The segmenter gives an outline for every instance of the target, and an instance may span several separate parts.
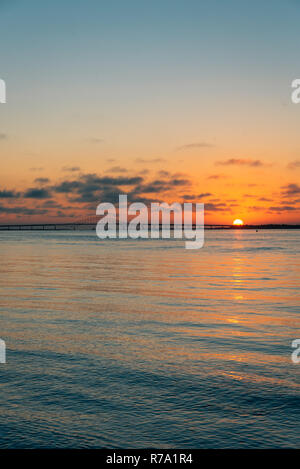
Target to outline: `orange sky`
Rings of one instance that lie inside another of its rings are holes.
[[[246,223],[296,223],[300,221],[300,187],[298,183],[300,160],[279,161],[262,151],[264,157],[260,157],[258,152],[244,152],[242,158],[239,151],[227,150],[215,143],[194,140],[191,144],[179,145],[162,154],[147,152],[145,157],[139,155],[143,152],[136,152],[135,156],[125,156],[106,141],[79,141],[76,149],[71,142],[70,147],[65,143],[64,154],[57,155],[57,150],[42,150],[43,158],[30,153],[22,158],[18,157],[18,147],[22,155],[22,145],[7,138],[1,141],[2,151],[6,151],[7,159],[2,163],[1,184],[1,206],[7,208],[7,212],[1,213],[0,222],[15,221],[34,221],[71,220],[95,214],[97,204],[106,200],[114,202],[119,193],[129,193],[130,200],[178,202],[205,202],[206,223],[230,223],[236,218],[241,218]],[[134,154],[127,148],[127,154]]]
[[[245,6],[232,0],[226,5],[192,1],[188,9],[180,2],[172,2],[172,15],[166,3],[161,7],[159,16],[153,5],[142,5],[137,2],[124,8],[121,2],[118,10],[92,2],[88,10],[83,3],[70,11],[57,1],[46,6],[30,0],[3,7],[0,18],[0,42],[6,46],[1,50],[1,78],[5,79],[7,87],[7,104],[0,104],[0,222],[71,220],[94,214],[99,202],[113,201],[119,193],[129,193],[130,200],[178,202],[205,202],[206,223],[230,223],[237,217],[248,223],[300,223],[300,156],[299,133],[300,106],[291,102],[291,82],[300,74],[296,64],[300,11],[298,6],[275,1],[269,15],[259,14],[263,5],[255,2]]]

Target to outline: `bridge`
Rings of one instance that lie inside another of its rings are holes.
[[[0,224],[0,231],[17,231],[28,230],[32,231],[34,230],[38,231],[57,230],[88,230],[95,229],[96,225],[101,218],[100,216],[93,215],[67,222],[56,222],[34,223],[20,223]],[[208,228],[211,227],[228,228],[232,225],[223,225],[204,225]],[[174,229],[174,225],[173,227],[171,223],[171,229]],[[160,228],[162,226],[160,223]]]
[[[91,216],[84,219],[71,222],[62,222],[32,223],[22,223],[4,224],[0,224],[0,231],[32,231],[75,230],[94,230],[99,219],[99,217]],[[236,230],[259,229],[300,229],[300,225],[276,224],[250,225],[244,224],[244,225],[218,224],[205,224],[204,229],[211,229],[215,230],[220,229],[232,229]],[[171,231],[175,226],[171,224]],[[193,229],[195,229],[197,225],[193,225]],[[162,228],[161,223],[159,228]]]
[[[77,219],[73,221],[63,222],[55,222],[33,223],[18,223],[0,224],[0,231],[8,231],[35,230],[41,231],[50,230],[68,230],[85,229],[89,229],[94,228],[99,220],[99,217],[95,216],[88,216],[88,217]]]
[[[35,231],[72,230],[88,230],[95,229],[97,223],[75,223],[70,222],[68,223],[40,223],[18,224],[0,224],[0,231]],[[220,229],[241,228],[239,227],[234,227],[231,225],[227,225],[205,224],[205,229]],[[174,225],[172,223],[170,227],[172,231],[174,229]],[[194,230],[197,226],[193,225]],[[160,223],[160,229],[163,227]],[[148,226],[150,227],[150,223]]]

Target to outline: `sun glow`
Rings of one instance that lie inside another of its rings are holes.
[[[244,224],[243,220],[239,219],[236,219],[233,221],[233,225],[240,226]]]

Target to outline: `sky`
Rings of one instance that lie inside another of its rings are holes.
[[[0,0],[0,78],[6,80],[7,104],[0,104],[0,222],[71,221],[94,215],[99,202],[116,202],[119,193],[127,193],[130,201],[204,202],[206,223],[231,223],[237,217],[247,223],[300,223],[300,145],[299,138],[300,106],[291,102],[291,81],[300,77],[299,56],[300,30],[300,0],[209,0],[155,0],[149,1],[55,0],[44,2],[33,0]]]

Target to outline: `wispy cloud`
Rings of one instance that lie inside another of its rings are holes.
[[[163,170],[161,170],[157,173],[159,177],[169,177],[170,175],[169,171]]]
[[[209,176],[208,175],[207,179],[214,180],[222,179],[223,178],[227,178],[227,176],[222,174],[213,174]]]
[[[47,214],[47,210],[46,209],[28,208],[23,206],[9,207],[4,206],[0,205],[0,213],[3,214],[8,214],[27,215],[42,215]]]
[[[33,181],[36,183],[41,184],[46,184],[50,182],[51,181],[47,178],[46,178],[40,177],[42,178],[37,178]]]
[[[216,145],[206,142],[202,141],[204,142],[200,142],[185,144],[178,147],[177,148],[178,151],[185,150],[189,150],[206,148],[210,148],[215,146]]]
[[[218,165],[227,166],[234,165],[241,166],[258,167],[269,166],[269,164],[264,163],[260,160],[248,159],[242,159],[232,158],[225,160],[221,161],[218,161],[214,164]]]
[[[289,169],[295,169],[300,168],[300,160],[295,160],[291,162],[287,165],[288,170]]]
[[[140,164],[151,163],[157,163],[163,162],[167,161],[163,158],[143,159],[145,158],[137,158],[136,157],[135,162]]]
[[[206,203],[205,206],[205,210],[209,212],[227,211],[231,211],[227,206],[225,203]]]
[[[213,194],[208,192],[204,192],[206,193],[202,193],[198,194],[199,195],[196,197],[201,198],[212,196],[213,196]]]
[[[29,168],[29,170],[34,172],[37,171],[42,171],[45,169],[42,167],[31,167],[33,168]]]
[[[129,171],[126,168],[118,166],[114,166],[114,167],[108,169],[106,172],[121,173],[126,173]]]
[[[292,183],[282,186],[282,193],[283,197],[287,197],[294,196],[300,194],[300,187],[298,184],[294,183]]]
[[[76,172],[81,170],[82,169],[78,166],[66,166],[62,168],[62,171],[67,172]]]
[[[197,202],[197,200],[204,198],[209,197],[213,195],[212,193],[206,192],[207,193],[193,194],[184,194],[182,197],[182,199],[187,200],[189,200]]]
[[[273,206],[269,207],[269,211],[272,212],[274,212],[278,214],[283,213],[281,212],[293,211],[297,210],[297,207],[289,205],[283,205],[281,206]]]
[[[180,178],[170,178],[166,180],[161,180],[159,179],[151,181],[150,182],[138,185],[134,190],[133,193],[138,194],[162,193],[163,193],[172,189],[189,185],[190,181],[188,179]]]

